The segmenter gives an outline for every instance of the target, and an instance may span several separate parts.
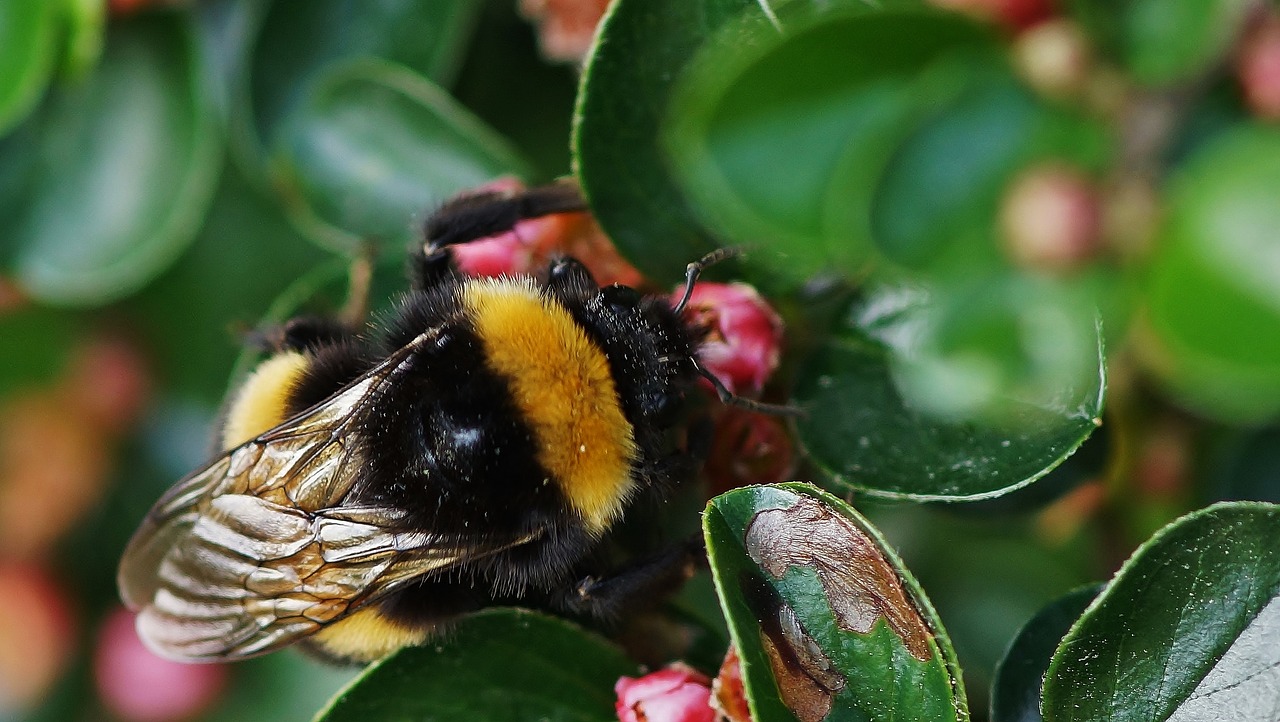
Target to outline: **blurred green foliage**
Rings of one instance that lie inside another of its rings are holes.
[[[100,621],[115,608],[114,565],[131,531],[163,488],[207,459],[211,428],[229,383],[253,360],[240,349],[246,331],[304,308],[330,312],[342,304],[348,260],[369,248],[379,257],[374,307],[387,305],[417,223],[449,195],[507,174],[535,183],[573,174],[618,250],[660,291],[680,280],[686,262],[725,244],[747,246],[746,260],[718,273],[755,283],[786,316],[790,342],[767,396],[808,410],[789,430],[804,460],[794,476],[851,499],[909,587],[933,598],[918,611],[945,641],[946,625],[968,685],[970,714],[980,719],[1000,653],[1036,610],[1083,584],[1105,580],[1144,538],[1166,526],[1085,614],[1083,592],[1056,603],[1024,631],[1003,664],[992,719],[1035,719],[1040,670],[1051,668],[1051,719],[1106,719],[1121,713],[1100,700],[1083,716],[1072,695],[1091,677],[1073,645],[1123,666],[1114,645],[1165,633],[1175,649],[1201,627],[1229,630],[1208,655],[1172,653],[1178,692],[1187,694],[1280,589],[1275,573],[1245,564],[1280,539],[1272,506],[1219,506],[1166,528],[1171,519],[1220,499],[1280,500],[1275,458],[1280,386],[1280,125],[1248,101],[1239,50],[1254,26],[1276,20],[1275,3],[1234,0],[1039,1],[1046,24],[986,22],[912,1],[615,0],[581,69],[542,59],[535,25],[517,14],[514,0],[204,0],[186,3],[0,0],[0,521],[67,507],[51,543],[0,534],[0,568],[34,564],[60,583],[73,608],[71,655],[37,700],[0,701],[0,720],[102,719],[93,661]],[[608,719],[609,677],[632,670],[609,642],[539,617],[492,613],[433,648],[390,659],[328,711],[331,720],[466,709],[470,719],[501,719],[500,706],[458,706],[451,673],[494,696],[536,691],[538,675],[502,673],[503,637],[534,626],[533,637],[601,661],[599,669],[558,667],[554,654],[529,660],[565,691],[590,683],[593,696],[564,718]],[[309,720],[352,671],[334,671],[287,652],[234,667],[231,687],[204,719]],[[57,486],[15,459],[16,429],[41,428],[31,408],[65,410],[48,449],[74,449]],[[704,573],[665,614],[684,638],[723,640],[722,613]],[[1205,567],[1167,581],[1173,601],[1147,599],[1132,587],[1171,559],[1168,539],[1180,539]],[[638,649],[625,624],[616,636],[645,664],[718,657],[691,643]],[[725,601],[730,631],[740,641],[760,624],[741,603]],[[715,502],[738,533],[755,511],[740,494]],[[759,667],[747,679],[758,710],[779,708]],[[778,592],[807,598],[820,618],[823,591],[790,578]],[[693,503],[672,505],[665,527],[687,529],[706,492]],[[1134,695],[1169,680],[1146,667],[1123,682]],[[749,571],[751,560],[725,552],[717,573]],[[823,648],[840,670],[857,667],[857,656]],[[1218,524],[1237,530],[1239,550],[1215,536]],[[1053,649],[1078,616],[1072,643]]]

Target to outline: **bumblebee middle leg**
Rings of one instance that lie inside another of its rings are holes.
[[[620,618],[622,614],[662,598],[689,579],[706,560],[705,544],[700,533],[653,556],[618,570],[606,576],[588,576],[566,591],[554,602],[566,611],[608,621]]]

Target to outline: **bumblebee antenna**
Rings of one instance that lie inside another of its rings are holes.
[[[694,287],[702,272],[707,268],[728,259],[741,255],[741,250],[734,247],[723,247],[707,254],[697,261],[688,264],[686,270],[686,282],[683,294],[680,300],[673,309],[677,315],[681,314],[685,308],[692,294]]]
[[[693,362],[695,371],[712,384],[720,401],[726,405],[733,406],[751,411],[770,415],[800,418],[807,416],[806,411],[794,406],[764,403],[739,396],[730,391],[719,378],[703,367],[695,358]]]

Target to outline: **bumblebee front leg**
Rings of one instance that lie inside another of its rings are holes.
[[[626,611],[661,598],[689,579],[707,561],[703,536],[699,533],[657,555],[621,569],[607,576],[588,576],[566,591],[558,601],[560,606],[571,613],[587,615],[601,620],[617,620]]]
[[[558,213],[587,211],[588,207],[575,182],[561,181],[552,184],[513,192],[488,191],[461,194],[447,201],[427,219],[423,226],[423,243],[412,252],[410,274],[414,290],[425,290],[458,273],[449,247],[497,235],[510,230],[520,221]]]

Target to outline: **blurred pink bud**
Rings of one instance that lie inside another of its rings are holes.
[[[205,710],[218,698],[226,683],[227,667],[221,664],[184,664],[170,661],[157,656],[148,650],[136,634],[134,614],[121,608],[108,615],[98,633],[94,664],[94,671],[98,692],[106,707],[123,720],[130,722],[168,722],[190,718]]]
[[[87,419],[96,424],[106,433],[119,436],[139,417],[147,402],[150,390],[150,378],[146,362],[137,348],[122,338],[104,335],[90,340],[77,350],[67,374],[67,383],[73,396],[78,399]]]
[[[1254,113],[1263,118],[1271,120],[1280,120],[1280,14],[1273,11],[1248,34],[1241,48],[1237,62],[1237,69],[1246,100]]]
[[[6,562],[0,564],[0,718],[8,719],[7,712],[32,708],[39,703],[66,666],[74,649],[74,617],[66,594],[43,567],[33,564]]]
[[[1089,44],[1079,24],[1061,17],[1041,23],[1018,36],[1012,48],[1015,66],[1028,84],[1046,96],[1053,98],[1066,98],[1078,95],[1085,89],[1090,77],[1091,61]]]
[[[1094,257],[1101,248],[1101,212],[1096,191],[1091,183],[1073,168],[1056,165],[1046,165],[1027,170],[1015,180],[1002,202],[1000,221],[1007,251],[1014,262],[1025,268],[1056,273],[1073,270]]]
[[[617,700],[615,707],[620,722],[714,722],[715,713],[710,704],[710,679],[680,662],[639,678],[620,677],[615,686]]]
[[[544,56],[553,61],[572,62],[581,61],[589,50],[594,37],[595,30],[610,0],[519,0],[520,13],[538,26],[540,47]]]
[[[994,21],[1016,30],[1026,29],[1054,15],[1055,11],[1055,0],[931,0],[933,5]]]
[[[735,646],[730,645],[720,670],[712,685],[713,694],[712,705],[727,722],[753,722],[746,697],[740,662]]]
[[[734,394],[758,394],[779,363],[783,326],[781,318],[753,287],[740,283],[727,284],[703,282],[696,285],[686,309],[695,327],[708,330],[708,334],[699,348],[698,357],[703,366],[714,375]],[[681,291],[673,297],[678,301]]]

